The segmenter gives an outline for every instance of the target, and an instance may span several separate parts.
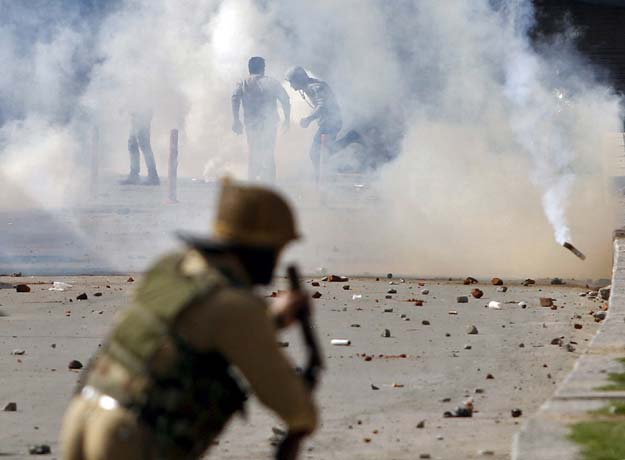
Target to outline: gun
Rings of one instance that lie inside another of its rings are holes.
[[[307,363],[303,373],[303,377],[312,392],[319,381],[321,372],[324,366],[319,345],[316,336],[312,327],[310,307],[307,300],[307,302],[300,311],[298,318],[305,344],[307,348]],[[301,433],[288,433],[279,446],[276,453],[276,460],[296,460],[300,444],[305,435]],[[291,291],[301,292],[301,285],[298,270],[293,264],[286,269]]]

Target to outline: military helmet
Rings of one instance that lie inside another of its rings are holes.
[[[299,85],[303,85],[308,81],[309,77],[305,69],[300,66],[296,66],[289,69],[285,75],[285,80],[289,81],[289,82],[298,84]]]
[[[230,180],[224,180],[223,182],[213,229],[214,238],[224,244],[252,247],[260,247],[280,249],[291,241],[299,237],[296,228],[295,217],[289,204],[280,194],[266,187],[236,184]]]

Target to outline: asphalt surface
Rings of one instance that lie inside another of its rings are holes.
[[[506,293],[497,292],[493,285],[465,286],[459,281],[411,280],[362,278],[343,283],[324,283],[308,289],[321,292],[322,297],[313,301],[316,325],[328,364],[317,397],[322,416],[320,429],[304,446],[301,459],[414,459],[425,453],[437,459],[509,458],[510,442],[524,418],[536,411],[570,370],[577,356],[584,351],[598,326],[589,314],[603,303],[578,295],[587,290],[582,287],[542,285],[524,286],[511,282]],[[7,458],[28,458],[28,445],[47,442],[52,448],[51,458],[60,458],[57,440],[62,415],[79,374],[68,369],[69,360],[78,359],[85,364],[106,335],[117,311],[127,303],[134,284],[122,276],[0,278],[0,368],[2,372],[0,403],[17,402],[17,412],[0,412],[0,456]],[[272,458],[272,428],[281,424],[252,398],[247,419],[235,419],[208,457],[221,459]],[[285,350],[298,364],[303,362],[303,348],[297,330],[291,330],[280,339],[290,343]],[[453,410],[469,397],[474,399],[475,412],[472,418],[443,418],[443,412]],[[52,281],[65,281],[74,285],[66,292],[49,292]],[[557,311],[539,306],[539,296],[556,298]],[[350,339],[349,348],[329,345],[332,338]],[[13,286],[25,282],[33,289],[28,293],[17,293]],[[501,311],[484,307],[492,300],[503,302]],[[469,294],[477,286],[485,292],[479,301]],[[511,409],[520,408],[524,415],[513,419]],[[563,346],[549,344],[556,337],[564,337]],[[468,295],[469,303],[457,303],[456,297]],[[472,324],[480,331],[477,335],[466,334]],[[408,299],[423,299],[423,307]],[[25,350],[24,355],[12,355],[13,350]],[[89,299],[75,300],[84,291]],[[529,305],[524,309],[516,304],[522,300]],[[283,286],[285,280],[279,279],[275,290]],[[390,331],[390,337],[382,337],[385,328]],[[570,342],[575,351],[566,351]]]

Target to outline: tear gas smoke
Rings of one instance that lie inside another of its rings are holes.
[[[0,78],[0,153],[4,196],[25,196],[44,209],[86,205],[84,191],[89,133],[96,125],[100,131],[103,173],[123,173],[127,166],[128,113],[139,106],[153,108],[152,141],[159,165],[165,165],[170,128],[180,128],[181,175],[213,179],[225,174],[243,175],[247,154],[244,139],[228,134],[231,123],[229,97],[236,81],[245,76],[247,59],[254,54],[266,57],[268,74],[279,78],[290,65],[300,64],[331,84],[343,108],[344,126],[374,132],[381,140],[367,166],[377,166],[358,180],[371,197],[355,194],[355,187],[329,189],[329,204],[320,207],[310,181],[313,172],[307,154],[313,129],[302,130],[295,123],[311,109],[291,91],[293,128],[279,139],[276,154],[280,184],[298,204],[306,241],[294,251],[310,270],[320,266],[353,272],[399,272],[422,275],[502,274],[508,276],[602,276],[610,271],[610,236],[615,212],[605,186],[605,158],[613,154],[610,133],[619,129],[619,101],[610,88],[598,83],[564,35],[537,48],[530,45],[528,34],[534,19],[530,0],[397,0],[353,0],[308,2],[285,0],[205,0],[191,3],[174,0],[119,0],[102,9],[82,7],[77,11],[64,1],[51,9],[30,7],[0,0],[3,10],[11,12],[0,20],[0,54],[7,70]],[[162,212],[149,222],[158,231],[140,242],[151,257],[169,241],[165,235],[175,228],[207,226],[208,212]],[[571,239],[588,250],[588,263],[572,266],[559,247]],[[117,269],[128,268],[123,237],[106,255]],[[336,157],[342,168],[360,163],[358,152],[348,151]],[[97,234],[86,232],[96,247],[106,235],[101,222]],[[84,222],[75,227],[84,234]]]

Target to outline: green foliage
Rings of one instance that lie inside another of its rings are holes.
[[[570,439],[581,445],[584,460],[621,460],[625,459],[625,422],[597,421],[589,421],[575,424],[572,428]]]

